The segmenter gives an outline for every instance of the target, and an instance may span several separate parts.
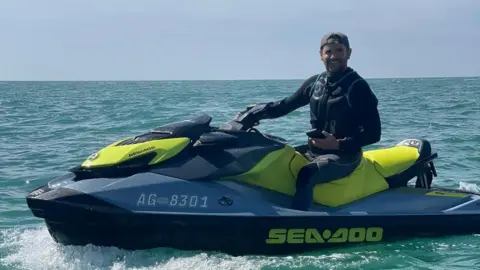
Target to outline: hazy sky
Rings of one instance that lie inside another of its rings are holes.
[[[342,31],[349,36],[353,51],[350,65],[365,77],[480,76],[480,0],[348,0],[336,1],[314,0],[128,0],[83,0],[79,1],[51,0],[1,0],[0,5],[0,80],[142,80],[199,79],[303,79],[325,69],[317,56],[321,35],[330,31]]]

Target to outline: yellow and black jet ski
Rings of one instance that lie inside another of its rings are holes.
[[[406,139],[391,147],[365,151],[362,161],[355,171],[346,177],[314,187],[314,204],[307,212],[290,209],[297,173],[309,161],[304,154],[281,138],[260,132],[249,116],[257,107],[253,106],[242,112],[240,116],[220,127],[211,127],[211,116],[201,115],[184,121],[167,124],[140,135],[120,140],[92,154],[79,166],[29,193],[26,200],[34,216],[44,219],[51,235],[58,242],[67,245],[85,245],[114,246],[126,249],[143,249],[159,247],[169,247],[187,250],[212,250],[233,254],[287,254],[345,245],[382,242],[414,237],[480,233],[480,195],[475,193],[431,187],[436,173],[433,161],[437,156],[428,141],[423,139]]]

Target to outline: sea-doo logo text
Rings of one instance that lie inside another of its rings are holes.
[[[266,240],[266,244],[312,244],[335,243],[349,243],[372,242],[380,242],[383,238],[383,228],[377,227],[364,228],[360,227],[358,228],[340,228],[333,232],[327,229],[322,231],[313,228],[305,229],[271,229],[269,232],[269,236]]]
[[[137,151],[131,153],[127,156],[130,157],[135,156],[141,154],[145,152],[147,152],[151,150],[153,150],[156,148],[153,146],[151,147],[150,147]]]

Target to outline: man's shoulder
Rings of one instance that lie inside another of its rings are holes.
[[[306,78],[296,92],[297,95],[305,96],[310,96],[314,87],[318,82],[321,78],[319,77],[323,74],[321,73],[316,73],[318,74],[314,74]]]
[[[347,96],[351,102],[358,103],[362,103],[366,101],[364,100],[374,100],[375,105],[378,101],[377,98],[366,79],[360,75],[355,71],[352,71],[355,73],[355,77],[351,83],[350,87],[347,92]]]
[[[351,68],[349,68],[354,75],[351,79],[351,84],[350,88],[370,88],[370,86],[366,79],[358,73],[358,72]]]

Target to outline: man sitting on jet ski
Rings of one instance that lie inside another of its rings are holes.
[[[308,210],[313,198],[313,188],[316,184],[329,182],[349,175],[361,163],[362,153],[362,147],[378,142],[381,137],[381,123],[377,107],[378,101],[367,82],[355,71],[346,64],[351,55],[351,50],[348,37],[340,32],[326,34],[321,40],[320,49],[320,57],[326,68],[325,72],[311,76],[290,96],[278,101],[267,103],[263,110],[255,113],[254,117],[257,122],[263,119],[272,119],[284,116],[295,110],[308,104],[310,105],[310,122],[313,129],[308,135],[309,154],[311,158],[311,163],[300,170],[296,184],[296,193],[293,200],[292,208],[300,210]]]

